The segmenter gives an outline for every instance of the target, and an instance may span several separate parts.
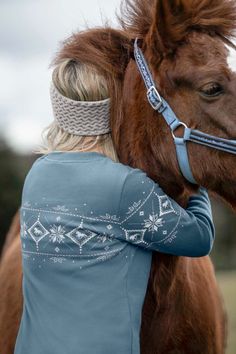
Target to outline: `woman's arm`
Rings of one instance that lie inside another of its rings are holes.
[[[127,241],[152,251],[159,251],[165,253],[182,256],[197,257],[208,255],[211,251],[215,237],[215,230],[212,218],[212,213],[210,201],[206,189],[200,186],[199,193],[190,197],[186,209],[183,208],[171,198],[163,192],[159,185],[149,178],[146,173],[138,169],[133,169],[127,176],[123,188],[120,200],[118,215],[120,216],[121,223],[122,237]]]

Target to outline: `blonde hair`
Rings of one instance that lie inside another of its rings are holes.
[[[105,99],[109,97],[107,83],[104,77],[98,74],[94,68],[85,64],[79,62],[72,59],[62,59],[55,67],[52,74],[52,81],[61,94],[71,99],[81,101],[96,101]],[[80,136],[68,133],[58,126],[57,122],[55,120],[42,130],[42,135],[43,144],[33,152],[37,154],[46,154],[53,151],[86,151],[95,147],[102,153],[115,161],[118,161],[118,157],[110,133],[100,135],[88,136]]]

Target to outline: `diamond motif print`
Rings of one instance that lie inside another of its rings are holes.
[[[160,209],[160,216],[170,213],[175,213],[175,211],[169,198],[168,197],[163,195],[164,196],[158,196]]]
[[[29,233],[33,240],[38,244],[38,242],[42,239],[47,235],[49,234],[49,233],[45,227],[42,224],[38,219],[28,230]]]
[[[124,230],[126,235],[126,240],[129,241],[136,243],[140,243],[143,242],[145,243],[144,239],[144,235],[146,230],[144,229],[140,229],[142,230]]]
[[[68,237],[82,249],[82,246],[85,244],[94,237],[98,235],[97,234],[89,230],[82,230],[78,225],[78,227],[74,229],[68,233],[64,234]]]

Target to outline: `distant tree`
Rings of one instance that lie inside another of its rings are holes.
[[[224,270],[229,269],[236,269],[236,216],[232,209],[224,203],[217,199],[212,199],[212,206],[214,222],[216,230],[216,238],[213,250],[212,251],[211,256],[215,265],[216,269]]]
[[[24,156],[18,155],[12,151],[3,137],[0,137],[0,250],[3,243],[7,232],[9,228],[12,218],[18,209],[20,205],[21,199],[22,188],[25,176],[32,163],[32,157],[28,156]]]

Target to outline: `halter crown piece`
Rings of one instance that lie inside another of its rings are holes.
[[[134,55],[137,66],[147,89],[147,98],[152,108],[161,114],[170,128],[174,141],[176,149],[177,157],[180,169],[184,177],[191,183],[198,184],[194,178],[190,167],[186,142],[189,141],[229,153],[236,155],[236,140],[226,139],[222,138],[202,132],[202,131],[189,128],[185,123],[179,120],[166,100],[159,94],[145,58],[141,50],[138,46],[138,38],[136,38],[134,44]],[[184,133],[183,137],[176,137],[174,134],[175,129],[182,125],[184,128]]]
[[[82,136],[83,135],[89,136],[93,135],[97,135],[109,133],[111,131],[110,124],[110,98],[98,101],[81,101],[73,100],[61,94],[57,89],[51,80],[50,89],[50,96],[54,117],[58,125],[64,130],[69,133]]]

